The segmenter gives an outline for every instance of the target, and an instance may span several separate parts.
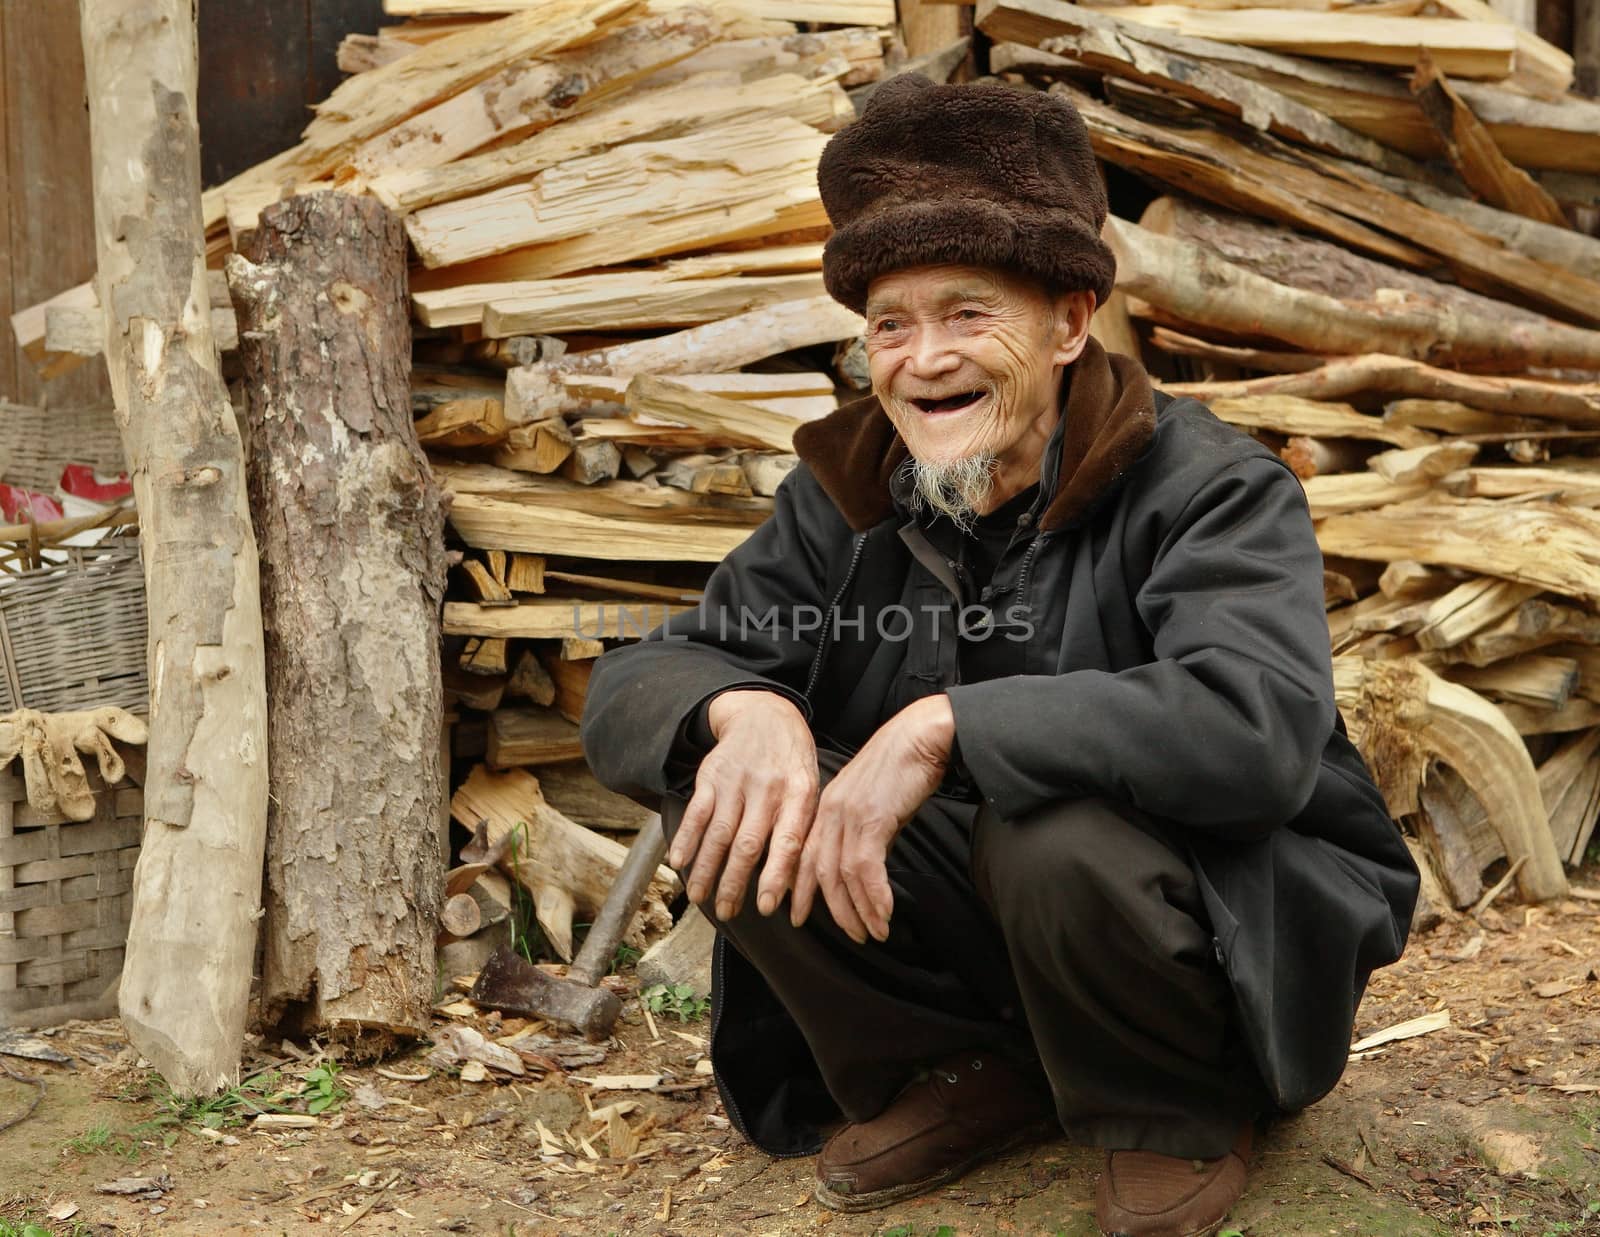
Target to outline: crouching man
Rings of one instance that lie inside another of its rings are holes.
[[[865,315],[873,395],[799,431],[800,465],[779,490],[773,516],[716,570],[701,606],[599,662],[590,685],[582,741],[602,781],[662,805],[671,861],[718,930],[712,1055],[728,1116],[741,1133],[774,1155],[815,1153],[821,1127],[844,1120],[819,1155],[817,1198],[835,1209],[870,1209],[934,1187],[1035,1130],[1055,1129],[1106,1150],[1097,1217],[1107,1234],[1212,1234],[1243,1188],[1253,1122],[1322,1097],[1341,1075],[1357,1003],[1371,971],[1400,955],[1418,885],[1414,866],[1335,710],[1319,551],[1300,486],[1280,460],[1191,401],[1157,395],[1141,366],[1089,338],[1089,317],[1112,289],[1115,259],[1099,238],[1107,203],[1082,120],[1064,100],[991,86],[944,87],[904,76],[886,83],[822,156],[818,181],[835,231],[823,258],[829,292]]]

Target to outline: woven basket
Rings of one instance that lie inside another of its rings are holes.
[[[96,813],[90,821],[70,822],[58,814],[42,814],[29,805],[19,761],[0,772],[0,1027],[54,1024],[74,1018],[105,1017],[115,1013],[115,985],[120,975],[130,911],[132,880],[142,828],[142,791],[132,778],[141,776],[143,750],[120,748],[130,768],[130,779],[108,789],[91,762],[85,768],[96,799]]]
[[[119,430],[110,407],[41,409],[0,401],[0,480],[47,493],[54,493],[66,463],[90,464],[103,473],[118,473],[127,469]]]
[[[143,714],[148,708],[146,661],[147,619],[143,576],[136,545],[103,543],[99,546],[66,548],[67,561],[14,575],[0,575],[0,714],[23,708],[54,712],[115,705]]]

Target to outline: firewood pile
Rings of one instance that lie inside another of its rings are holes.
[[[1600,806],[1600,460],[1600,241],[1589,235],[1600,200],[1600,105],[1571,94],[1572,59],[1473,0],[1232,0],[1112,7],[1051,0],[980,0],[976,69],[1022,88],[1057,91],[1082,111],[1110,180],[1119,289],[1094,324],[1106,346],[1143,357],[1169,393],[1194,395],[1280,453],[1304,481],[1326,556],[1325,586],[1340,702],[1349,726],[1449,904],[1472,906],[1502,859],[1524,897],[1554,897],[1587,846]],[[344,41],[345,83],[319,107],[300,144],[206,194],[207,243],[217,265],[282,195],[331,188],[372,194],[403,215],[414,252],[412,404],[462,552],[445,609],[446,679],[461,769],[453,815],[534,899],[548,941],[568,955],[572,923],[594,915],[623,846],[646,814],[584,772],[575,729],[594,656],[694,601],[711,567],[761,522],[793,461],[792,430],[867,388],[860,319],[823,295],[819,264],[827,227],[814,179],[820,149],[885,73],[912,66],[942,79],[968,58],[966,43],[906,66],[888,0],[386,0],[394,26]],[[17,335],[43,360],[98,348],[98,310],[87,286],[16,315]],[[451,883],[501,919],[510,885],[471,863]],[[640,921],[654,934],[677,887],[665,869]],[[223,349],[238,337],[221,280],[210,300]]]
[[[1120,329],[1175,394],[1191,394],[1277,450],[1303,480],[1326,559],[1325,589],[1340,705],[1396,816],[1404,820],[1449,904],[1471,907],[1485,894],[1484,871],[1505,857],[1524,896],[1543,899],[1564,891],[1563,865],[1581,860],[1600,808],[1600,517],[1600,462],[1591,450],[1600,422],[1600,241],[1585,233],[1600,187],[1600,106],[1571,95],[1572,61],[1475,0],[1355,4],[1310,2],[1291,12],[1236,6],[1091,7],[1052,0],[982,0],[977,13],[997,75],[1071,98],[1084,115],[1100,158],[1114,168],[1111,237],[1119,256]]]

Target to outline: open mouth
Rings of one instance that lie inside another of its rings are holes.
[[[926,413],[944,413],[961,411],[975,405],[983,396],[985,392],[975,390],[959,393],[939,399],[911,399],[911,403],[920,410]]]

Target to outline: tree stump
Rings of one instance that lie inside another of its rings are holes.
[[[445,788],[437,754],[442,716],[439,612],[445,584],[442,500],[413,431],[408,379],[410,356],[404,231],[398,219],[375,199],[330,192],[287,199],[264,210],[247,252],[227,262],[245,376],[250,500],[261,550],[266,641],[270,785],[261,1012],[263,1023],[276,1029],[332,1034],[376,1056],[395,1035],[419,1035],[429,1026],[443,870],[438,823]]]

